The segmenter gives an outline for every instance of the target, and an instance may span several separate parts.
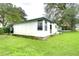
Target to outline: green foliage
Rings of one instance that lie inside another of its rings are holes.
[[[3,28],[5,33],[13,33],[13,24],[9,24],[9,25]]]
[[[62,28],[62,30],[71,30],[71,28],[67,26],[61,26]]]
[[[45,11],[47,15],[46,17],[50,19],[53,18],[52,20],[55,21],[53,20],[58,20],[61,16],[58,15],[63,13],[62,12],[66,7],[66,3],[46,3]],[[50,16],[54,15],[53,16],[53,17]],[[54,11],[52,10],[55,9]]]
[[[8,27],[2,27],[4,28],[0,28],[0,34],[9,33],[10,33],[10,28]]]
[[[74,7],[72,8],[66,8],[64,11],[62,18],[63,23],[66,23],[67,22],[71,29],[74,30],[75,30],[76,18],[77,12],[75,8]]]
[[[10,33],[10,28],[9,27],[5,27],[3,28],[4,32],[5,33]]]
[[[0,28],[0,34],[4,34],[4,32],[3,28]]]
[[[73,30],[75,29],[75,25],[77,21],[78,24],[76,17],[76,16],[79,12],[79,5],[78,5],[74,3],[69,3],[71,4],[67,3],[53,3],[55,4],[51,3],[47,3],[47,5],[45,9],[48,16],[48,19],[52,20],[60,26],[63,26],[61,25],[66,26],[67,26]],[[55,11],[52,10],[55,9]],[[52,17],[51,18],[51,16],[52,16]]]
[[[0,23],[1,21],[4,27],[7,23],[8,22],[13,23],[22,21],[26,20],[25,17],[26,15],[24,11],[21,7],[17,7],[14,5],[10,3],[0,3],[0,14],[3,20],[0,20]]]

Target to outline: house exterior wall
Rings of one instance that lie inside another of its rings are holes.
[[[37,21],[24,23],[22,24],[15,25],[13,26],[14,30],[14,34],[25,35],[32,36],[41,37],[45,37],[50,35],[55,33],[57,31],[56,28],[53,27],[55,27],[53,23],[52,26],[52,33],[50,34],[50,22],[47,22],[47,31],[45,31],[45,20],[43,20],[43,30],[39,30],[37,29],[38,25],[38,22]]]

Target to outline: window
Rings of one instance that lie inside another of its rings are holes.
[[[47,21],[45,21],[45,31],[47,31]]]
[[[38,20],[38,30],[43,30],[43,25],[42,27],[43,24],[41,20]]]

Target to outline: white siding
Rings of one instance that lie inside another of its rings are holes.
[[[14,28],[14,34],[26,35],[33,36],[41,37],[45,37],[50,35],[50,22],[47,22],[47,31],[45,31],[45,21],[43,19],[43,30],[39,30],[37,29],[38,25],[38,22],[37,21],[24,23],[22,24],[18,24],[13,26]],[[53,35],[56,31],[56,29],[53,23],[52,26],[52,33]]]

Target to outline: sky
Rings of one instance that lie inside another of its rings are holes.
[[[44,0],[42,3],[42,0],[5,0],[7,1],[1,0],[3,1],[0,0],[0,2],[9,3],[11,3],[19,7],[23,7],[22,8],[25,12],[27,15],[26,19],[27,18],[28,19],[32,19],[36,18],[43,17],[45,12],[44,11]],[[40,2],[41,2],[41,3],[40,4]]]
[[[23,2],[25,3],[12,3],[15,4],[17,6],[24,8],[22,9],[25,10],[26,15],[27,13],[27,18],[30,19],[36,18],[43,17],[45,12],[44,11],[44,4],[42,3],[27,3]]]
[[[45,13],[44,10],[44,3],[64,3],[62,2],[67,3],[73,3],[71,2],[78,3],[79,1],[79,0],[0,0],[0,3],[12,3],[17,6],[20,7],[21,7],[26,11],[24,12],[28,15],[27,18],[30,19],[41,17],[43,17]]]

